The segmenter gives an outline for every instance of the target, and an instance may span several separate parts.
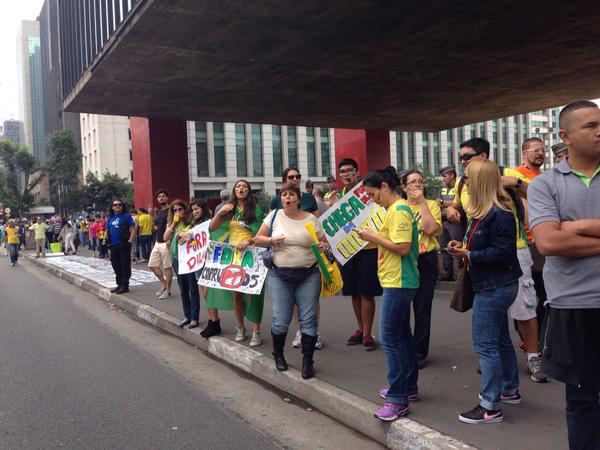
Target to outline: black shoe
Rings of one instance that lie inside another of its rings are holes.
[[[181,328],[182,328],[191,323],[191,321],[190,319],[187,319],[183,320],[183,321],[179,323],[178,327]]]
[[[288,365],[285,359],[283,351],[287,334],[288,333],[280,334],[275,334],[271,332],[273,343],[273,350],[272,355],[274,356],[276,369],[279,371],[284,371],[288,370]]]
[[[417,356],[417,365],[419,369],[423,369],[428,363],[428,361],[426,357]]]
[[[308,379],[313,378],[315,374],[314,367],[314,362],[313,358],[317,336],[313,336],[305,334],[301,334],[301,339],[303,359],[302,372],[302,379]]]
[[[119,290],[120,290],[121,287],[119,286],[116,287],[110,290],[111,293],[115,293]]]
[[[503,421],[503,415],[501,410],[491,411],[479,405],[471,410],[460,414],[459,416],[459,420],[464,423],[473,424],[490,423],[499,422]]]
[[[119,295],[120,294],[128,293],[129,292],[129,288],[127,287],[121,287],[120,289],[115,292],[115,294]]]
[[[209,320],[207,327],[201,332],[201,335],[206,338],[208,338],[217,335],[221,334],[220,320],[215,321]]]

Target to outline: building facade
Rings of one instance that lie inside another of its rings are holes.
[[[25,144],[30,148],[34,156],[44,162],[46,155],[46,149],[44,121],[44,101],[41,65],[41,50],[39,26],[39,22],[23,20],[17,38],[17,59],[19,86],[18,90],[20,103],[20,115],[24,123]]]
[[[18,144],[24,144],[24,125],[22,121],[14,120],[12,119],[4,121],[3,126],[3,139],[10,140]]]
[[[132,169],[131,136],[128,117],[90,114],[80,114],[80,123],[82,162],[82,172],[84,180],[89,172],[101,179],[107,171],[131,182],[135,181]]]
[[[558,120],[560,108],[556,107],[488,121],[433,133],[407,132],[390,132],[390,138],[391,162],[401,169],[420,167],[435,175],[439,174],[439,169],[449,164],[454,164],[461,173],[462,169],[459,161],[460,143],[472,137],[481,137],[486,139],[490,142],[491,150],[490,158],[502,166],[513,167],[521,164],[521,146],[524,140],[530,137],[540,137],[544,142],[547,149],[546,163],[549,168],[553,159],[549,153],[551,145],[560,142]]]
[[[328,175],[335,175],[335,146],[333,129],[327,128],[277,125],[212,122],[187,122],[190,195],[211,199],[218,198],[219,190],[232,188],[236,180],[244,178],[249,181],[254,190],[262,190],[273,195],[282,183],[281,174],[286,167],[297,167],[302,175],[304,183],[308,179],[314,182],[325,182]]]

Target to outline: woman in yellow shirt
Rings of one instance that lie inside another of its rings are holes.
[[[6,238],[10,256],[11,266],[17,265],[19,256],[20,239],[19,234],[19,230],[16,224],[14,219],[9,219],[8,224],[6,228]]]
[[[418,400],[418,371],[415,345],[410,326],[410,306],[419,286],[419,277],[417,262],[419,248],[418,227],[412,212],[396,190],[400,181],[393,166],[367,174],[363,181],[367,194],[378,204],[387,209],[386,216],[379,232],[366,229],[357,232],[363,240],[377,244],[378,248],[378,275],[383,291],[380,319],[381,342],[388,366],[388,378],[389,388],[380,390],[379,395],[385,399],[384,405],[375,412],[375,417],[385,421],[391,421],[408,414],[409,402]]]
[[[401,181],[403,191],[402,195],[405,200],[405,204],[410,208],[417,223],[419,235],[419,250],[418,265],[420,284],[413,301],[414,321],[414,337],[417,355],[417,361],[419,368],[423,368],[426,364],[429,349],[432,303],[438,274],[437,263],[437,256],[439,247],[438,236],[443,232],[441,210],[436,200],[427,200],[425,196],[423,174],[419,171],[414,169],[403,173]]]

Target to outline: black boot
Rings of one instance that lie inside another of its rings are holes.
[[[215,321],[209,320],[208,323],[207,327],[201,332],[201,336],[202,336],[206,338],[217,335],[221,333],[220,320]]]
[[[287,333],[276,335],[271,330],[271,334],[273,341],[273,354],[275,361],[275,365],[278,371],[286,371],[288,368],[288,366],[284,356],[284,347]]]
[[[313,365],[314,363],[313,356],[315,349],[315,345],[317,341],[317,336],[313,336],[302,333],[301,337],[301,341],[303,358],[302,373],[302,378],[307,379],[312,378],[315,374]]]

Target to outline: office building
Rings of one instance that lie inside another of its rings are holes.
[[[18,144],[24,144],[24,131],[23,122],[21,121],[11,119],[4,121],[3,126],[3,139],[10,140]]]

